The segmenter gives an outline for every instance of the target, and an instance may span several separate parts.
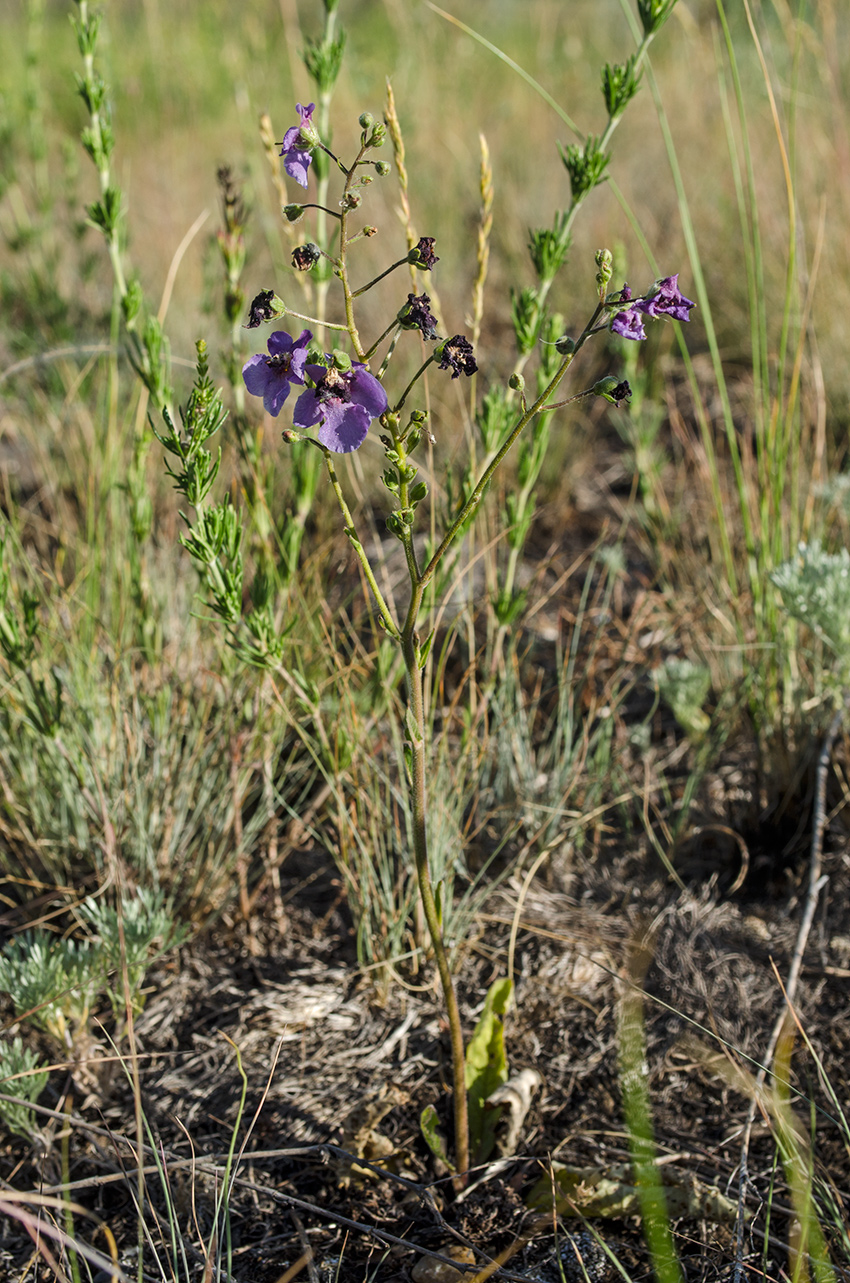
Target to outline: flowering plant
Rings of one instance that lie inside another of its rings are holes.
[[[604,133],[562,151],[572,193],[568,211],[556,215],[552,228],[531,232],[530,249],[540,285],[514,296],[513,314],[519,357],[507,386],[489,388],[477,419],[486,450],[485,460],[454,507],[445,528],[425,550],[414,538],[418,509],[429,492],[414,459],[423,440],[435,441],[427,412],[415,403],[423,378],[432,365],[455,380],[478,373],[476,343],[461,332],[444,337],[419,278],[436,267],[435,236],[416,237],[408,224],[408,250],[368,284],[352,289],[349,268],[358,243],[378,232],[360,218],[369,183],[390,173],[390,165],[373,157],[390,137],[398,167],[402,168],[403,144],[390,92],[384,123],[366,112],[359,117],[359,144],[347,162],[330,149],[327,106],[340,55],[339,36],[334,35],[336,0],[325,0],[328,23],[325,42],[311,51],[321,105],[295,106],[300,121],[285,131],[280,152],[285,172],[305,190],[316,175],[316,201],[284,205],[284,217],[293,225],[315,210],[315,238],[293,248],[294,272],[314,274],[317,316],[302,315],[286,305],[273,289],[263,288],[250,306],[247,328],[280,323],[287,314],[307,323],[297,336],[274,328],[265,351],[250,356],[241,369],[245,388],[274,419],[285,411],[292,386],[298,393],[282,438],[292,448],[320,458],[339,506],[345,531],[373,597],[384,632],[401,654],[406,677],[405,760],[413,820],[412,845],[420,900],[443,989],[452,1047],[455,1172],[463,1184],[470,1163],[469,1078],[462,1025],[429,864],[427,784],[429,752],[423,676],[435,634],[420,634],[426,590],[477,511],[498,468],[525,433],[520,462],[521,490],[508,501],[512,566],[533,514],[533,487],[545,454],[549,418],[560,406],[588,397],[601,397],[616,406],[631,395],[628,383],[612,374],[560,401],[557,391],[588,339],[609,332],[634,341],[645,338],[647,319],[688,320],[693,303],[679,292],[677,274],[662,278],[638,298],[626,285],[612,292],[613,256],[605,249],[596,254],[596,299],[588,320],[575,339],[563,333],[561,319],[546,312],[546,296],[568,253],[572,223],[584,199],[605,178],[611,134],[639,83],[641,60],[676,0],[638,0],[644,38],[626,65],[605,68],[602,87],[609,118]],[[203,445],[226,417],[207,375],[204,349],[199,345],[198,381],[178,430],[167,414],[163,444],[179,464],[169,469],[196,513],[184,542],[201,567],[214,610],[223,618],[238,652],[251,662],[273,666],[281,661],[283,644],[267,591],[253,592],[251,612],[242,615],[241,530],[232,506],[206,503],[218,466]],[[409,591],[400,613],[383,593],[336,468],[336,458],[360,449],[371,437],[382,456],[380,477],[390,498],[385,527],[403,548]],[[358,322],[357,300],[399,268],[406,268],[415,282],[376,339],[363,339]],[[399,342],[410,332],[432,345],[423,362],[400,390],[392,390],[391,364]],[[326,287],[335,277],[341,293],[340,322],[329,322],[324,305]],[[508,581],[496,605],[501,625],[507,627],[517,607]],[[541,353],[535,391],[527,389],[523,368],[534,351]],[[343,346],[326,351],[326,331],[339,333]],[[330,175],[338,176],[341,190],[332,202],[329,193]],[[482,162],[482,194],[486,213],[488,183]],[[479,252],[479,284],[483,283],[485,255]],[[481,317],[478,309],[472,328],[477,337]]]

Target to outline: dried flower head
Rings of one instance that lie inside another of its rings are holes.
[[[437,339],[436,319],[430,311],[430,297],[426,294],[419,296],[410,293],[407,302],[399,311],[397,319],[403,328],[409,330],[419,329],[426,339],[433,340]]]
[[[295,269],[301,271],[309,271],[319,259],[321,255],[319,248],[315,243],[310,242],[298,246],[293,250],[292,257],[292,264]]]
[[[463,335],[456,335],[446,341],[437,349],[436,354],[439,358],[439,365],[441,369],[452,369],[452,379],[459,377],[461,373],[471,377],[478,369],[473,352],[472,344]]]
[[[435,237],[421,237],[416,246],[408,253],[408,261],[423,270],[432,271],[435,265],[439,261],[439,257],[434,254],[433,249],[435,242]]]
[[[249,319],[244,328],[256,328],[265,322],[274,320],[281,312],[281,301],[276,298],[274,289],[259,292],[252,302],[249,311]]]

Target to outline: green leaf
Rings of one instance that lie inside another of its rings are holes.
[[[433,1105],[427,1105],[422,1111],[420,1118],[420,1129],[425,1140],[434,1155],[453,1171],[455,1170],[447,1157],[444,1140],[438,1130],[439,1121],[437,1113]]]
[[[489,1095],[509,1079],[504,1043],[503,1017],[509,1004],[512,993],[512,981],[506,977],[495,982],[489,989],[482,1012],[466,1052],[466,1082],[468,1099],[471,1158],[474,1164],[486,1161],[495,1146],[495,1131],[500,1111],[487,1109],[485,1105]]]
[[[431,650],[435,635],[435,630],[432,630],[430,634],[426,637],[425,641],[419,648],[417,657],[420,668],[424,669],[428,659]]]

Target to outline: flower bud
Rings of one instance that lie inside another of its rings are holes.
[[[514,390],[524,390],[525,386],[525,380],[521,373],[515,372],[510,377],[508,386]]]
[[[563,356],[572,355],[576,349],[575,341],[568,335],[565,335],[556,341],[555,345],[556,351]]]
[[[350,356],[341,349],[334,349],[332,353],[333,367],[342,372],[349,372],[352,368],[352,361]]]
[[[137,278],[133,277],[128,283],[127,289],[122,301],[122,308],[127,326],[132,329],[136,319],[140,312],[143,300],[142,288]]]
[[[602,249],[596,252],[595,259],[596,264],[599,270],[596,277],[596,281],[600,291],[606,290],[611,278],[613,271],[613,256],[610,250],[606,249]]]
[[[388,176],[391,171],[391,167],[386,161],[380,161],[375,163],[375,169],[377,174],[382,177]]]
[[[362,113],[359,117],[359,123],[362,129],[365,130],[369,129],[374,123],[374,116],[368,111]]]
[[[287,444],[295,444],[303,439],[302,435],[289,428],[282,430],[282,439]]]

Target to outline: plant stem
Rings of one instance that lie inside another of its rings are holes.
[[[534,416],[547,408],[547,402],[562,380],[580,347],[589,333],[593,323],[592,321],[576,344],[574,352],[566,356],[545,390],[524,413],[510,432],[502,445],[485,468],[469,497],[450,526],[439,546],[421,575],[420,583],[423,587],[433,576],[441,560],[479,504],[493,475],[523,430]]]
[[[357,537],[353,517],[343,493],[334,465],[331,451],[317,442],[310,442],[318,447],[324,456],[328,475],[345,523],[345,532],[359,560],[378,607],[381,620],[388,634],[396,641],[401,640],[397,625],[377,583],[368,555]]]
[[[465,1052],[460,1014],[430,877],[426,824],[426,734],[422,674],[419,659],[418,639],[409,614],[402,636],[402,648],[407,674],[409,707],[408,732],[411,737],[411,796],[413,819],[414,853],[419,893],[439,972],[450,1033],[452,1066],[455,1157],[459,1186],[464,1187],[469,1166],[469,1131],[465,1065]],[[421,600],[422,589],[418,586],[412,596]]]
[[[454,1153],[458,1187],[464,1187],[469,1166],[469,1131],[465,1052],[460,1013],[430,876],[426,821],[427,809],[426,764],[427,738],[420,646],[416,628],[424,590],[424,583],[418,568],[411,526],[405,526],[401,539],[405,551],[411,586],[410,601],[400,637],[407,677],[408,705],[407,731],[410,738],[411,807],[413,816],[414,855],[419,893],[439,972],[450,1033],[452,1069],[455,1148]],[[408,508],[410,501],[410,486],[403,471],[407,456],[403,440],[394,429],[394,445],[399,457],[399,504],[402,509]]]

